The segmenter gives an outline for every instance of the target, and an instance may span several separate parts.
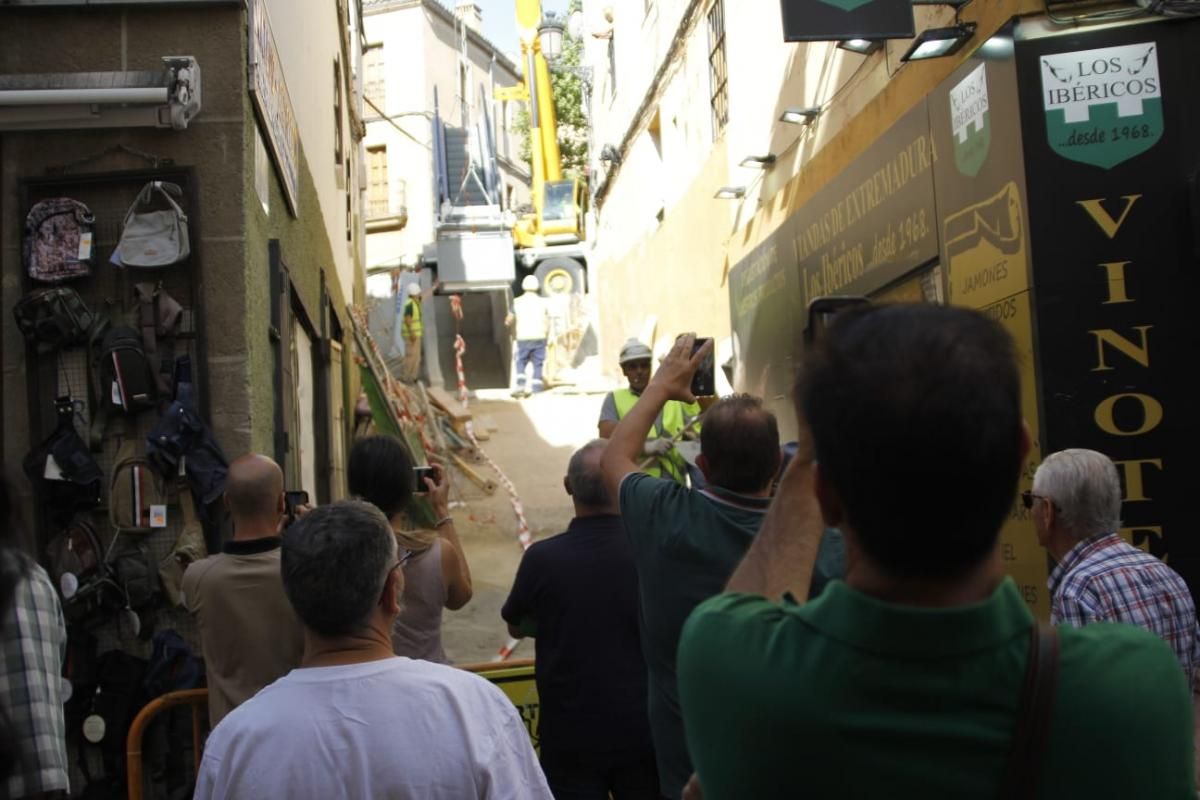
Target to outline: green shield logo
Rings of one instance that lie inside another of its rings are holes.
[[[1041,62],[1043,97],[1049,145],[1067,159],[1108,169],[1131,159],[1150,149],[1161,138],[1164,127],[1161,86],[1158,68],[1156,43],[1147,43],[1043,56]]]
[[[820,2],[848,12],[855,10],[874,1],[875,0],[817,0]]]
[[[979,173],[987,159],[991,141],[990,116],[985,64],[980,64],[949,92],[949,100],[954,147],[955,164],[962,174],[973,178]]]

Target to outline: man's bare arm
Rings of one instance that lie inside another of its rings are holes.
[[[690,333],[678,339],[631,410],[618,423],[610,437],[601,462],[601,467],[608,487],[614,498],[618,496],[621,480],[628,474],[639,470],[637,460],[641,454],[648,434],[662,408],[669,399],[690,403],[696,401],[690,390],[691,378],[712,347],[711,341],[693,356],[691,352],[695,337]]]
[[[770,506],[761,528],[744,558],[726,585],[726,591],[760,595],[772,600],[781,599],[785,592],[790,592],[799,603],[807,598],[824,528],[824,524],[814,490],[815,469],[812,460],[798,456],[789,464],[782,477],[778,491]]]

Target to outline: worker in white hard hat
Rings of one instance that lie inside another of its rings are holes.
[[[702,413],[698,403],[686,404],[673,400],[666,403],[648,434],[642,456],[651,462],[644,467],[645,472],[653,476],[673,479],[684,484],[688,473],[686,461],[674,446],[678,440],[699,434],[699,423],[688,425]],[[615,390],[605,397],[601,410],[598,426],[600,438],[608,439],[620,420],[628,413],[648,384],[651,376],[652,350],[638,339],[630,338],[623,346],[619,354],[618,363],[629,383],[629,387]]]
[[[512,313],[508,315],[506,322],[515,328],[514,333],[517,344],[516,383],[512,397],[527,397],[531,394],[526,389],[526,367],[532,364],[532,393],[544,391],[543,368],[546,359],[547,343],[550,331],[550,312],[546,299],[539,294],[540,282],[534,275],[526,275],[521,282],[522,294],[514,300]]]
[[[409,382],[415,382],[420,374],[423,328],[422,291],[420,285],[414,282],[407,284],[405,291],[408,300],[404,303],[402,327],[405,344],[405,352],[400,379]]]

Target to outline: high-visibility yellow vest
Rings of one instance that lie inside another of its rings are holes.
[[[666,403],[647,435],[647,439],[663,438],[670,439],[686,426],[688,419],[699,415],[702,411],[697,403],[687,404],[672,400]],[[686,459],[673,447],[666,456],[656,458],[655,462],[645,468],[645,472],[655,477],[667,477],[684,484],[687,471]],[[613,392],[618,419],[623,419],[636,403],[638,398],[629,388],[622,388]],[[700,426],[694,425],[692,429],[698,433]]]
[[[404,314],[406,318],[405,337],[415,339],[423,336],[422,308],[421,303],[417,302],[410,298],[406,303],[404,307]]]

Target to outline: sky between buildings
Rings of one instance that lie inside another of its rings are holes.
[[[519,42],[516,29],[516,0],[475,0],[482,10],[483,26],[484,35],[500,48],[502,52],[519,62]],[[542,0],[543,11],[554,11],[565,15],[569,0]],[[447,6],[454,7],[456,0],[442,0]]]

